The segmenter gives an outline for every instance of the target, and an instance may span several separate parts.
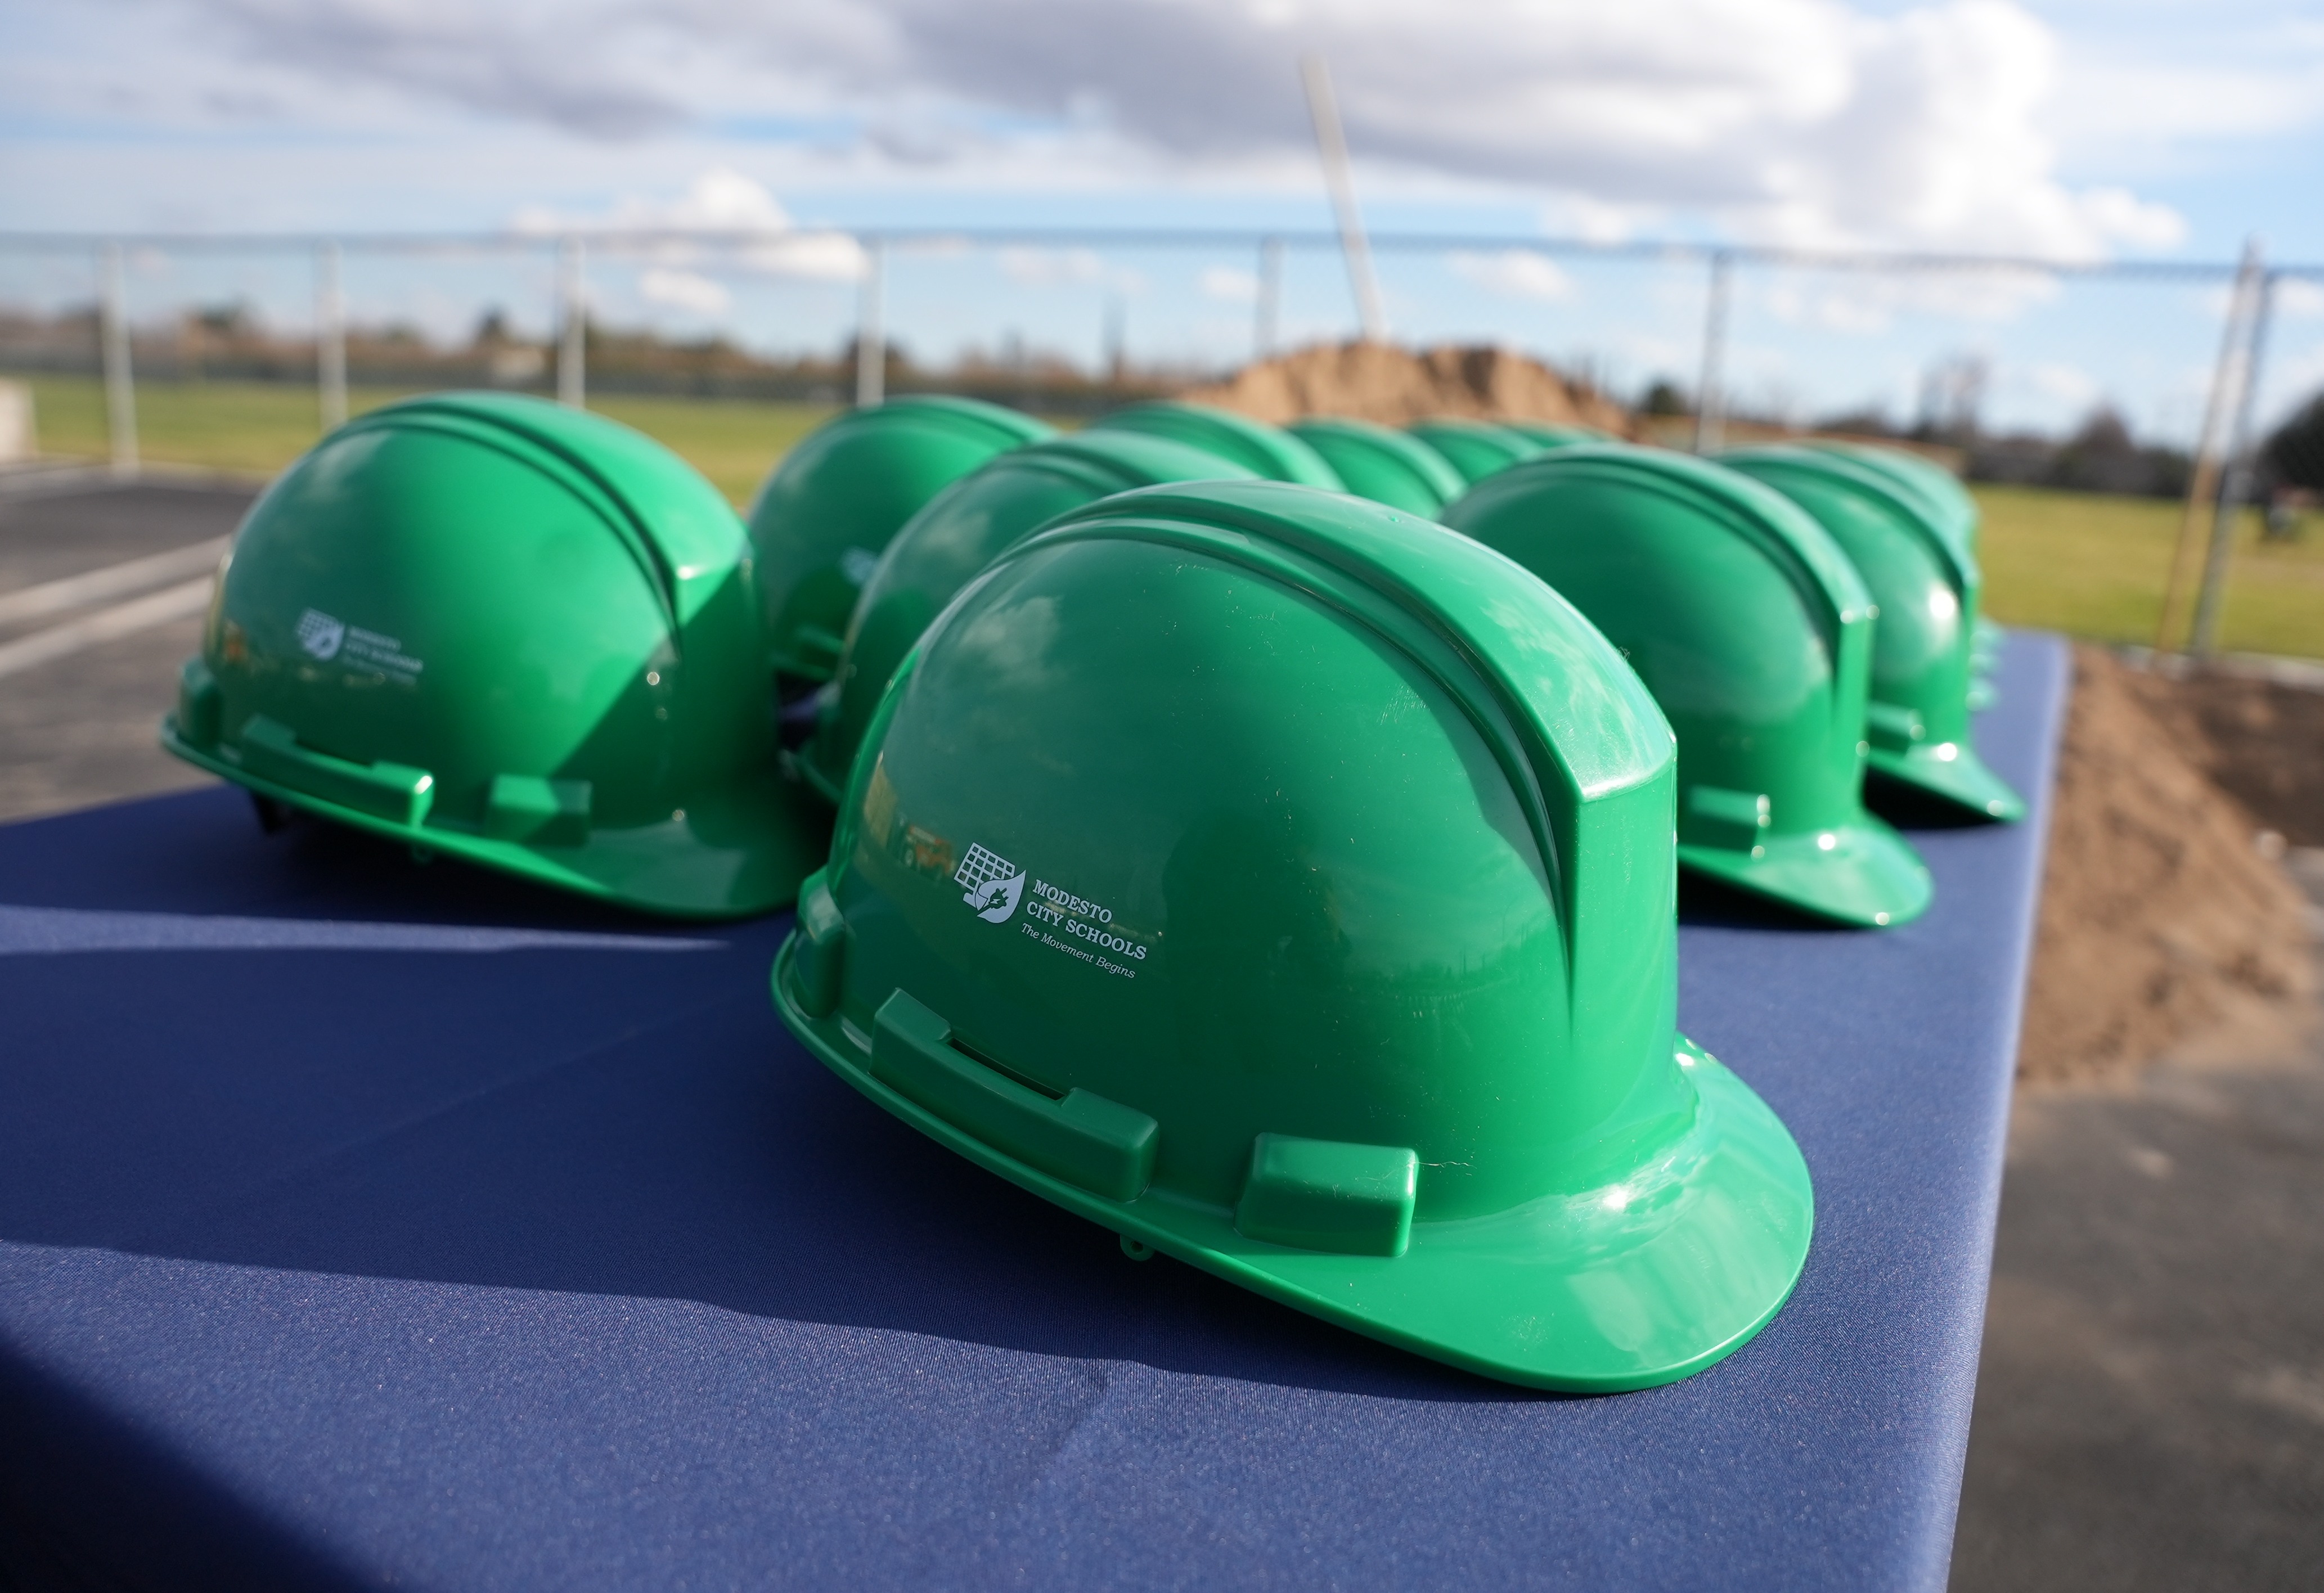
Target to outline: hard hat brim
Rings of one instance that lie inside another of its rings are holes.
[[[1895,830],[1868,814],[1858,822],[1815,832],[1771,835],[1750,852],[1682,843],[1676,850],[1681,866],[1805,913],[1858,927],[1891,927],[1920,917],[1933,899],[1933,885],[1924,863]]]
[[[233,784],[361,831],[521,877],[542,885],[659,916],[690,918],[734,918],[761,916],[792,904],[802,879],[822,865],[828,848],[829,816],[806,792],[770,771],[736,780],[715,797],[715,810],[692,809],[686,817],[648,826],[594,829],[578,845],[533,845],[429,823],[401,824],[260,776],[180,736],[174,719],[164,719],[160,738],[163,750]]]
[[[1614,1184],[1543,1199],[1494,1217],[1413,1224],[1407,1249],[1395,1257],[1304,1250],[1252,1239],[1237,1229],[1233,1211],[1149,1190],[1132,1201],[1114,1201],[1054,1176],[989,1145],[882,1082],[839,1019],[811,1017],[791,994],[796,931],[779,952],[770,977],[775,1005],[789,1028],[823,1064],[877,1105],[979,1165],[1099,1225],[1294,1308],[1409,1351],[1505,1382],[1567,1393],[1607,1393],[1655,1386],[1690,1377],[1736,1351],[1775,1316],[1799,1278],[1812,1231],[1810,1172],[1786,1128],[1748,1084],[1683,1039],[1678,1059],[1696,1083],[1699,1106],[1692,1127]]]
[[[1938,745],[1916,745],[1902,751],[1874,749],[1868,759],[1874,772],[1942,800],[1980,818],[2010,824],[2023,819],[2027,809],[2024,799],[1980,760],[1972,747],[1966,741]]]

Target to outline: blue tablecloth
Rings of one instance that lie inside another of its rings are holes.
[[[1113,1238],[972,1167],[873,1109],[793,1045],[768,1007],[764,976],[785,921],[708,928],[649,925],[316,825],[265,840],[238,792],[210,790],[0,828],[0,1544],[42,1576],[134,1585],[723,1588],[741,1585],[1936,1588],[1945,1575],[1977,1363],[2014,1051],[2068,656],[2053,640],[2014,637],[1979,744],[2035,804],[2025,825],[1915,830],[1939,885],[1934,910],[1900,932],[1831,933],[1691,896],[1682,935],[1683,1026],[1765,1094],[1798,1137],[1817,1182],[1818,1234],[1795,1297],[1760,1337],[1722,1365],[1674,1387],[1609,1397],[1559,1399],[1482,1381],[1325,1326],[1168,1260],[1130,1263]]]

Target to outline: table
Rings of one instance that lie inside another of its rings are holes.
[[[263,839],[239,792],[206,790],[0,828],[0,1549],[34,1585],[605,1587],[866,1586],[1937,1588],[1945,1577],[1979,1344],[2015,1045],[2069,656],[2055,639],[2014,636],[1978,745],[2034,803],[2024,826],[1914,829],[1939,889],[1922,922],[1885,934],[1830,932],[1690,894],[1681,933],[1683,1025],[1762,1092],[1794,1131],[1817,1181],[1819,1231],[1795,1297],[1757,1340],[1702,1377],[1647,1393],[1569,1399],[1491,1384],[1328,1327],[1166,1258],[1139,1266],[1093,1229],[943,1151],[858,1097],[792,1044],[768,1005],[764,974],[787,923],[657,926],[317,825]]]

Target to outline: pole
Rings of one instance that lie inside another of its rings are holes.
[[[1692,451],[1701,456],[1714,452],[1722,447],[1725,415],[1723,382],[1724,345],[1727,333],[1732,258],[1727,250],[1717,250],[1711,254],[1702,365],[1698,390]]]
[[[1271,355],[1277,336],[1282,272],[1283,246],[1280,239],[1268,238],[1260,244],[1254,327],[1254,360],[1264,360]]]
[[[859,322],[856,343],[856,408],[874,408],[883,403],[886,354],[881,321],[884,257],[884,246],[876,240],[866,249],[864,272],[859,285]]]
[[[1126,348],[1126,299],[1120,291],[1110,292],[1106,298],[1102,334],[1102,363],[1106,381],[1118,389],[1126,382],[1128,370]]]
[[[2197,441],[2196,458],[2169,567],[2154,641],[2155,651],[2171,652],[2184,590],[2186,561],[2197,544],[2198,528],[2204,507],[2214,502],[2220,477],[2221,431],[2236,380],[2237,365],[2261,272],[2260,244],[2256,236],[2247,239],[2223,323],[2220,345]]]
[[[2227,580],[2236,526],[2251,479],[2252,430],[2277,278],[2268,272],[2258,282],[2250,319],[2250,333],[2231,441],[2214,507],[2210,543],[2197,602],[2190,650],[2198,657],[2207,657],[2214,651]]]
[[[586,407],[586,287],[584,243],[579,237],[568,237],[563,244],[562,323],[557,373],[558,402],[576,409]]]
[[[317,347],[319,419],[322,430],[327,433],[346,423],[348,406],[345,309],[341,276],[341,251],[338,243],[322,244],[317,254]]]
[[[1365,341],[1387,342],[1388,329],[1367,238],[1354,193],[1349,153],[1327,68],[1321,55],[1310,55],[1302,60],[1303,79],[1328,188],[1337,218],[1341,240]]]
[[[124,270],[122,246],[116,243],[105,245],[100,255],[100,337],[111,467],[116,476],[134,477],[141,471],[129,332],[126,315]]]

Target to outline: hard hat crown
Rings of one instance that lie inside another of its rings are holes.
[[[1496,424],[1545,448],[1618,443],[1622,438],[1600,428],[1578,423],[1556,423],[1504,418]]]
[[[1445,523],[1507,553],[1574,603],[1629,660],[1670,719],[1678,738],[1680,861],[1702,872],[1817,914],[1869,925],[1904,922],[1928,905],[1928,873],[1899,836],[1862,808],[1866,720],[1875,609],[1858,575],[1827,533],[1784,496],[1731,470],[1666,451],[1611,445],[1553,450],[1482,483],[1446,512]]]
[[[707,482],[658,444],[604,419],[511,394],[445,394],[376,410],[331,435],[266,492],[238,531],[198,658],[183,672],[179,711],[164,732],[170,750],[273,796],[569,889],[676,913],[761,912],[788,900],[811,861],[818,830],[776,786],[774,738],[756,664],[761,648],[740,521]]]
[[[1257,477],[1338,492],[1343,484],[1325,461],[1305,442],[1282,428],[1216,407],[1177,401],[1159,401],[1129,406],[1103,416],[1092,426],[1091,430],[1126,430],[1168,438],[1235,461]]]
[[[1131,431],[1088,430],[1002,455],[941,493],[897,534],[864,586],[850,622],[835,686],[825,700],[801,763],[806,778],[835,802],[855,753],[890,677],[944,605],[1001,551],[1052,518],[1119,492],[1179,480],[1251,478],[1252,472],[1229,458],[1170,438]]]
[[[1768,445],[1723,454],[1720,463],[1778,491],[1808,512],[1834,539],[1862,577],[1879,611],[1870,670],[1868,733],[1872,769],[1981,816],[2011,820],[2024,815],[2024,802],[1978,760],[1969,741],[1969,708],[1980,581],[1974,557],[1940,529],[1923,500],[1849,454],[1797,446]]]
[[[823,1060],[876,1101],[988,1167],[1120,1231],[1313,1312],[1489,1374],[1559,1387],[1630,1387],[1683,1375],[1729,1349],[1774,1311],[1796,1272],[1808,1226],[1805,1173],[1782,1128],[1738,1082],[1674,1036],[1671,732],[1634,676],[1565,602],[1485,548],[1379,506],[1268,483],[1145,488],[1074,511],[1001,555],[945,612],[889,687],[846,791],[828,865],[803,891],[800,925],[775,970],[777,1004]],[[1581,1300],[1595,1288],[1631,1314],[1609,1338]]]
[[[1414,437],[1370,421],[1342,417],[1315,417],[1294,422],[1286,428],[1317,452],[1339,476],[1347,492],[1433,520],[1447,503],[1465,491],[1466,482],[1442,456]]]
[[[747,515],[772,669],[807,683],[828,678],[835,666],[846,622],[861,587],[892,535],[940,490],[1002,452],[1056,435],[1045,422],[1000,406],[947,396],[913,396],[838,415],[794,446],[762,485]]]
[[[1444,416],[1416,421],[1407,428],[1408,432],[1444,457],[1469,484],[1472,485],[1543,451],[1543,445],[1516,431],[1495,423],[1465,418]]]

